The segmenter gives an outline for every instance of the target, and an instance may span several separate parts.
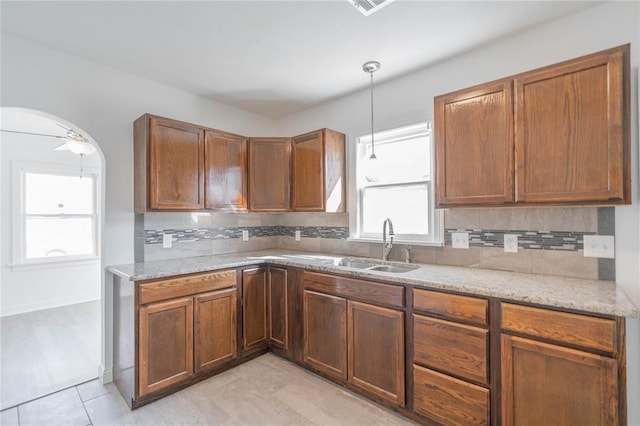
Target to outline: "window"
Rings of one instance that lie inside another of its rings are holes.
[[[432,170],[432,151],[430,123],[423,123],[376,133],[374,135],[376,159],[370,159],[372,148],[370,135],[358,138],[356,150],[356,211],[352,239],[381,239],[383,220],[388,217],[392,220],[395,234],[394,240],[427,244],[441,245],[442,237],[440,212],[434,209]]]
[[[23,166],[14,167],[14,204],[15,208],[14,221],[14,264],[48,263],[75,260],[93,259],[98,257],[98,175],[94,172],[85,173],[80,177],[77,169],[47,166]]]

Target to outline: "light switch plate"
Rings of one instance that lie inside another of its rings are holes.
[[[163,248],[171,248],[172,246],[172,235],[170,234],[163,234],[163,241],[162,239],[163,244]]]
[[[295,230],[295,241],[300,241],[301,237],[301,231],[299,230]]]
[[[242,241],[246,241],[245,242],[249,240],[249,234],[248,230],[242,230]]]
[[[453,232],[452,235],[452,246],[453,248],[464,249],[468,249],[469,247],[469,238],[468,233],[464,232]]]
[[[583,240],[584,244],[584,257],[613,258],[615,257],[615,243],[614,236],[594,235],[585,235]]]
[[[517,253],[518,251],[518,235],[516,234],[505,234],[504,237],[504,252],[511,253]]]

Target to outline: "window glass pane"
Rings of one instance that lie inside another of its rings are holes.
[[[27,214],[92,214],[94,205],[93,194],[93,177],[66,176],[27,172],[25,176],[25,206]]]
[[[388,217],[392,220],[395,234],[428,234],[428,191],[426,185],[414,185],[412,186],[400,186],[364,188],[362,194],[362,231],[366,234],[381,234],[384,219]]]
[[[62,217],[54,218],[50,218],[26,217],[26,258],[28,259],[60,256],[89,255],[94,253],[93,234],[93,220],[91,217],[83,218],[66,218]]]
[[[369,159],[371,152],[371,144],[367,143],[362,151],[361,164],[361,186],[370,183],[397,183],[430,180],[430,172],[429,143],[427,135],[403,140],[375,144],[376,159]]]

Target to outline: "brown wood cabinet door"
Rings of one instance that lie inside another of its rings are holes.
[[[249,208],[253,211],[287,211],[290,207],[290,140],[285,138],[254,138],[249,140]]]
[[[488,389],[449,376],[414,364],[414,411],[431,419],[442,425],[490,425],[490,393]],[[534,425],[550,425],[555,423],[539,423]]]
[[[249,350],[261,347],[266,346],[268,337],[267,322],[267,267],[261,267],[243,271],[242,280],[243,320],[243,350]]]
[[[304,290],[304,300],[303,304],[304,316],[304,362],[329,376],[344,380],[347,380],[347,301],[343,298]]]
[[[269,267],[269,287],[268,291],[269,307],[269,339],[272,345],[277,345],[286,351],[288,348],[288,297],[287,270],[282,268]]]
[[[315,132],[295,137],[292,140],[292,210],[297,211],[324,211],[324,204],[325,198],[324,189],[324,154],[323,131]]]
[[[504,425],[618,425],[617,360],[585,352],[503,334],[501,338],[502,350],[502,419]]]
[[[142,396],[162,389],[191,377],[194,373],[193,362],[193,298],[189,297],[144,305],[139,308],[139,361],[138,365],[139,373],[138,395]]]
[[[152,117],[150,121],[149,136],[149,162],[148,166],[149,180],[149,209],[166,210],[198,210],[204,208],[204,132],[200,128],[171,120]]]
[[[348,308],[348,380],[357,387],[401,406],[405,405],[405,362],[404,339],[404,312],[349,300]]]
[[[516,152],[517,159],[516,196],[518,202],[560,202],[622,200],[625,195],[625,148],[626,128],[624,124],[625,106],[623,74],[624,62],[623,49],[616,49],[525,74],[515,80]]]
[[[247,201],[247,142],[244,137],[216,131],[205,131],[205,160],[206,182],[206,208],[225,211],[246,211],[248,206]]]
[[[512,80],[503,80],[436,97],[434,101],[435,115],[434,119],[436,155],[436,206],[475,205],[497,205],[514,202],[513,139],[513,123]]]
[[[237,337],[236,296],[236,289],[232,288],[201,294],[195,297],[194,316],[194,340],[195,366],[196,372],[208,370],[236,358],[237,354]]]

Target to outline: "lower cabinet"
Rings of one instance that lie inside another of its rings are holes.
[[[331,377],[347,380],[347,302],[345,298],[304,290],[304,299],[304,360],[307,364]]]
[[[197,375],[233,360],[237,357],[236,295],[236,277],[235,270],[216,272],[156,281],[140,284],[138,294],[138,390],[133,394],[136,400],[188,380]]]
[[[403,309],[404,287],[314,273],[304,273],[304,362],[313,368],[340,381],[346,382],[366,393],[401,407],[405,406],[405,339],[404,335],[405,315]],[[398,304],[398,310],[352,299],[367,300],[382,304]]]
[[[268,268],[265,266],[256,268],[246,269],[242,273],[243,339],[242,347],[244,352],[249,351],[262,349],[266,347],[268,338],[267,305],[268,277]]]
[[[288,350],[289,344],[289,332],[288,328],[289,316],[288,278],[287,269],[274,267],[269,267],[268,287],[269,327],[269,340],[272,346],[276,346],[284,351]]]
[[[405,365],[404,312],[349,300],[348,305],[348,380],[355,386],[401,406],[405,406]]]
[[[236,303],[236,288],[202,294],[195,297],[194,316],[195,320],[194,325],[195,372],[206,371],[237,358],[237,326]]]
[[[616,324],[615,320],[502,303],[503,317],[501,342],[502,406],[503,425],[529,424],[534,425],[550,424],[584,425],[609,425],[626,424],[620,398],[624,393],[625,384],[619,381],[618,350],[615,345],[616,339],[625,337],[616,335]],[[512,336],[513,331],[530,337]],[[566,347],[570,345],[583,347],[580,349]]]
[[[447,425],[490,425],[491,414],[489,380],[490,375],[488,315],[488,300],[421,289],[413,289],[413,323],[413,408],[415,412],[433,421]]]
[[[191,297],[148,304],[141,307],[139,313],[139,395],[143,396],[184,380],[192,376],[194,372],[193,349],[193,299]]]

